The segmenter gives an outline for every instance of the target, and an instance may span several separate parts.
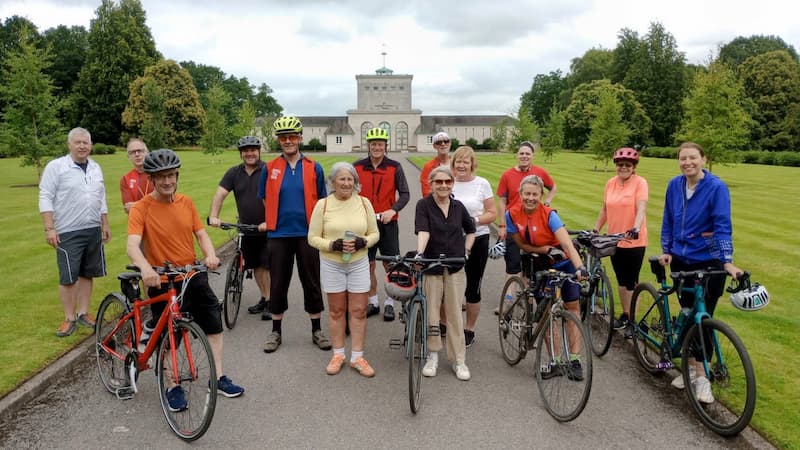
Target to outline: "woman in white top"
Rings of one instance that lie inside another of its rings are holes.
[[[476,225],[475,241],[465,267],[466,279],[465,297],[466,301],[466,323],[464,328],[466,347],[471,346],[474,341],[474,329],[480,310],[481,293],[480,289],[487,261],[490,236],[489,224],[495,221],[496,215],[493,192],[489,183],[485,178],[475,175],[478,165],[474,150],[469,146],[461,146],[456,149],[451,159],[450,165],[455,178],[453,193],[454,198],[464,204]]]

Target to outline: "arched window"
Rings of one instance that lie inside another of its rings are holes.
[[[386,146],[386,151],[388,152],[391,147],[392,137],[391,125],[387,122],[384,121],[379,124],[378,127],[386,131],[388,136],[389,136],[389,141],[387,141]]]
[[[406,151],[408,148],[408,126],[406,122],[398,122],[395,128],[396,131],[395,136],[395,151]]]
[[[361,150],[364,151],[368,150],[368,145],[366,139],[367,132],[372,128],[373,128],[373,126],[371,122],[364,122],[361,127]]]

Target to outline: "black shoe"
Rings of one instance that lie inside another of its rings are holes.
[[[441,338],[445,338],[447,333],[447,325],[443,323],[440,323],[439,326],[439,335]]]
[[[378,306],[371,304],[370,303],[367,307],[366,313],[366,317],[370,317],[379,314],[380,310]]]
[[[384,308],[383,320],[389,322],[396,320],[395,319],[395,314],[394,309],[392,305],[385,305]]]
[[[568,379],[575,381],[584,381],[584,372],[581,364],[579,360],[572,360],[570,366],[566,368],[567,374]]]
[[[626,327],[630,322],[628,317],[626,314],[622,314],[619,319],[615,319],[614,321],[613,328],[616,330],[622,330],[626,328]]]
[[[629,321],[624,329],[623,335],[625,339],[633,339],[633,335],[634,329],[633,324]]]
[[[261,320],[266,321],[272,320],[272,313],[267,309],[266,309],[262,312],[261,316]]]
[[[565,370],[566,369],[562,363],[555,363],[551,362],[545,367],[540,368],[540,375],[543,380],[547,380],[552,378],[559,377],[563,375]]]
[[[464,331],[465,339],[465,343],[467,348],[472,346],[474,344],[475,340],[475,335],[474,331],[465,329]]]
[[[255,314],[262,313],[267,310],[267,304],[268,304],[266,300],[262,298],[259,302],[249,307],[248,308],[248,312],[251,314]]]

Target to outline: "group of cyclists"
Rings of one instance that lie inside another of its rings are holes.
[[[247,310],[273,323],[263,346],[264,353],[276,352],[283,342],[282,319],[289,305],[288,293],[295,260],[303,290],[304,307],[310,318],[312,343],[323,350],[334,350],[325,372],[334,376],[345,365],[345,335],[352,333],[349,366],[367,378],[376,373],[364,357],[366,318],[381,313],[375,259],[379,250],[382,255],[400,254],[397,215],[409,202],[409,188],[401,164],[387,156],[388,133],[379,127],[367,131],[368,156],[354,163],[337,162],[326,178],[319,163],[301,153],[303,125],[296,116],[278,117],[273,128],[282,152],[269,162],[261,160],[262,142],[257,136],[244,136],[237,142],[242,163],[227,170],[214,194],[207,223],[216,227],[225,197],[233,191],[240,223],[258,225],[258,234],[246,235],[242,242],[246,269],[253,269],[261,298]],[[429,325],[440,330],[428,336],[429,355],[422,370],[425,376],[436,376],[442,337],[447,341],[447,357],[458,380],[470,380],[465,350],[476,341],[475,326],[480,309],[482,279],[489,256],[503,254],[507,278],[525,272],[523,253],[541,254],[554,268],[586,278],[588,274],[553,203],[557,192],[555,180],[542,168],[533,165],[535,145],[525,140],[516,149],[517,163],[502,174],[495,193],[486,179],[475,174],[479,165],[473,149],[464,145],[451,154],[451,139],[443,130],[432,137],[437,154],[420,171],[422,198],[416,205],[414,231],[417,236],[417,253],[426,257],[466,257],[464,267],[453,266],[427,276],[423,287],[429,302]],[[133,138],[126,148],[134,168],[120,180],[122,199],[128,218],[127,254],[139,268],[151,296],[160,293],[160,277],[151,269],[167,260],[186,265],[196,259],[194,245],[197,241],[210,269],[220,264],[191,198],[177,192],[181,160],[175,152],[164,148],[149,153],[143,141]],[[688,141],[677,149],[680,172],[668,185],[661,230],[661,263],[677,271],[720,266],[733,276],[741,270],[734,266],[729,193],[726,184],[705,169],[706,157],[700,145]],[[613,324],[630,338],[630,304],[648,241],[645,215],[649,192],[647,181],[636,173],[640,153],[632,148],[619,148],[613,156],[617,174],[606,183],[594,229],[627,234],[611,260],[616,274],[623,311]],[[205,276],[192,277],[183,306],[209,336],[218,372],[220,392],[231,398],[245,392],[222,373],[222,327],[219,304]],[[690,367],[692,383],[702,401],[714,402],[707,380]],[[579,284],[569,281],[561,292],[568,309],[578,312]],[[708,295],[709,314],[722,292],[724,278],[711,283]],[[327,294],[332,341],[322,330],[323,291]],[[383,321],[395,320],[394,298],[383,299]],[[169,393],[170,407],[178,410],[186,405],[180,392]],[[490,245],[491,224],[497,228],[498,244]],[[43,213],[47,233],[54,229]],[[680,376],[672,385],[683,389]]]

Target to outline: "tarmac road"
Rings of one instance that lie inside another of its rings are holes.
[[[332,378],[324,373],[331,353],[312,346],[309,317],[302,311],[300,283],[295,273],[290,292],[290,308],[283,320],[284,341],[277,353],[265,354],[261,346],[272,325],[244,310],[258,298],[254,281],[247,280],[244,304],[236,328],[225,332],[224,372],[247,389],[244,396],[234,399],[219,397],[213,422],[207,434],[191,445],[197,448],[583,448],[773,448],[750,429],[735,439],[723,439],[704,427],[694,415],[683,393],[669,388],[670,377],[654,378],[639,368],[628,343],[616,335],[613,347],[603,359],[595,358],[593,386],[587,408],[575,421],[563,424],[552,419],[542,405],[534,377],[532,353],[517,366],[510,367],[502,360],[493,310],[503,283],[503,261],[489,261],[483,286],[484,301],[476,332],[477,341],[466,353],[473,379],[459,382],[442,357],[438,376],[422,380],[423,409],[412,415],[408,407],[407,364],[400,351],[388,348],[389,339],[402,336],[400,321],[386,323],[378,315],[368,320],[366,356],[378,374],[367,380],[348,368]],[[86,344],[63,375],[36,381],[48,387],[41,396],[8,414],[0,425],[0,448],[179,448],[187,446],[169,431],[161,411],[152,370],[139,375],[139,392],[133,400],[122,401],[109,394],[98,379],[92,346]],[[401,215],[401,250],[414,249],[413,222],[414,205],[419,196],[418,171],[400,155],[412,192],[412,200]],[[221,294],[225,271],[211,278],[213,288]],[[324,314],[323,329],[328,329]]]

